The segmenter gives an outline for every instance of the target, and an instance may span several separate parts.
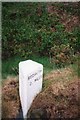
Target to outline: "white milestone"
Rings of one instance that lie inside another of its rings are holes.
[[[25,60],[27,61],[23,61],[19,63],[19,91],[21,104],[23,113],[23,117],[25,118],[27,117],[27,113],[33,101],[36,96],[42,89],[43,72],[43,65],[39,63],[35,62],[31,60]]]

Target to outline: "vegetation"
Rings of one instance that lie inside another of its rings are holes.
[[[45,69],[51,70],[54,66],[60,68],[60,67],[64,67],[67,65],[72,64],[76,61],[77,57],[76,57],[80,51],[79,50],[80,43],[79,38],[80,35],[79,28],[78,11],[79,13],[78,3],[73,4],[69,3],[33,3],[29,2],[23,3],[8,3],[4,2],[6,3],[2,3],[2,30],[2,57],[3,61],[2,66],[2,73],[6,75],[7,74],[12,74],[12,70],[14,75],[15,74],[17,74],[18,64],[20,60],[31,59],[43,63]],[[15,73],[14,72],[15,70],[17,72]],[[66,10],[65,8],[66,5]]]
[[[54,70],[45,76],[43,82],[43,87],[42,92],[37,95],[32,104],[29,111],[28,110],[28,115],[29,119],[33,118],[43,120],[46,116],[48,120],[53,118],[53,120],[55,120],[57,116],[57,118],[65,118],[63,119],[70,118],[75,118],[75,119],[79,117],[80,115],[80,114],[78,111],[80,108],[80,103],[78,97],[80,94],[79,92],[78,94],[78,88],[80,85],[80,81],[77,76],[73,70],[73,68],[68,66],[68,67],[55,70]],[[21,108],[21,105],[19,95],[19,84],[18,77],[13,77],[9,76],[4,82],[3,80],[2,98],[3,102],[2,103],[2,118],[5,119],[3,118],[9,119],[14,118],[14,120],[19,113]],[[48,112],[45,112],[46,111]]]
[[[2,77],[4,78],[8,77],[6,76],[9,75],[13,76],[18,75],[18,71],[19,67],[18,69],[19,65],[18,67],[20,61],[26,60],[27,59],[31,59],[35,61],[43,64],[44,68],[44,74],[46,74],[52,70],[56,68],[55,67],[54,64],[50,64],[49,58],[47,57],[33,56],[29,57],[25,59],[19,56],[15,56],[13,57],[6,60],[8,61],[4,60],[6,61],[3,61],[2,68]]]
[[[28,112],[28,116],[32,119],[32,117],[35,118],[40,118],[41,120],[45,118],[54,118],[52,119],[59,118],[75,118],[75,120],[78,116],[80,119],[80,115],[78,111],[80,108],[80,104],[78,98],[78,86],[80,86],[80,82],[79,81],[78,76],[80,76],[80,61],[79,63],[80,56],[79,58],[80,50],[79,48],[80,44],[80,32],[78,13],[79,15],[79,7],[77,2],[73,2],[69,3],[65,2],[56,2],[48,3],[50,2],[43,3],[37,2],[3,2],[2,5],[2,78],[4,79],[2,82],[2,114],[2,118],[14,118],[14,120],[19,113],[21,109],[21,106],[19,94],[19,89],[18,70],[19,70],[18,66],[20,61],[25,61],[23,60],[31,59],[35,61],[43,64],[44,68],[44,75],[42,91],[40,94],[38,94],[33,102],[31,107]]]

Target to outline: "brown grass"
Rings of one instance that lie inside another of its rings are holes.
[[[80,116],[80,114],[78,112],[78,106],[80,110],[80,107],[79,100],[78,86],[80,86],[80,83],[78,78],[76,74],[74,74],[74,72],[72,68],[69,67],[67,68],[53,71],[45,76],[44,79],[44,88],[41,93],[37,96],[33,102],[31,107],[28,113],[28,117],[42,118],[45,116],[45,117],[50,119],[51,118],[75,118],[79,116]],[[19,91],[18,77],[9,77],[4,81],[2,89],[2,117],[5,118],[16,118],[17,114],[18,114],[21,107],[20,102],[18,90]],[[47,86],[46,84],[47,81]],[[48,83],[49,81],[49,85]]]
[[[18,90],[19,92],[18,88],[19,90],[18,79],[17,77],[8,77],[4,82],[2,89],[2,117],[5,118],[15,118],[16,116],[19,112],[20,106],[19,95]]]
[[[51,84],[40,93],[33,102],[32,106],[31,107],[31,108],[28,113],[28,117],[32,117],[32,116],[36,118],[36,117],[38,113],[38,115],[39,120],[42,116],[43,118],[45,117],[47,118],[48,116],[49,119],[54,118],[52,119],[57,118],[76,118],[80,116],[78,109],[80,109],[79,98],[78,86],[80,87],[80,83],[78,78],[74,73],[73,69],[69,68],[66,68],[64,69],[53,71],[44,78],[45,81],[50,81],[48,80],[52,81]]]

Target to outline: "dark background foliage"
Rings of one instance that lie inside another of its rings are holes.
[[[63,66],[67,63],[73,63],[74,56],[79,52],[80,52],[79,49],[80,44],[79,37],[80,32],[79,31],[79,23],[78,16],[79,10],[78,3],[53,3],[40,3],[24,2],[26,3],[19,2],[21,3],[11,2],[4,2],[6,3],[2,3],[2,58],[3,60],[11,57],[17,55],[26,58],[34,54],[37,55],[50,57],[51,58],[51,62],[54,62],[56,65]]]

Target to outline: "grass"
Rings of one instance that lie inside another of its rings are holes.
[[[71,98],[71,95],[74,100],[73,95],[74,92],[76,93],[78,91],[74,91],[76,89],[77,90],[77,88],[76,83],[75,85],[77,78],[76,80],[76,75],[75,77],[73,76],[72,75],[73,70],[70,68],[62,69],[62,68],[59,70],[54,70],[49,74],[46,76],[44,77],[46,77],[43,82],[43,90],[41,94],[38,96],[42,96],[38,98],[41,98],[39,99],[43,99],[39,101],[42,102],[40,101],[44,102],[43,105],[47,103],[48,100],[48,103],[52,103],[55,105],[56,102],[57,103],[59,103],[57,104],[62,106],[62,102],[65,104],[63,105],[67,105],[66,102],[68,101],[63,101],[66,100],[67,100],[67,95],[69,99],[68,93],[69,91],[70,93],[70,98]],[[4,82],[6,83],[4,87],[5,88],[7,88],[2,90],[4,90],[3,94],[5,95],[3,95],[5,99],[4,99],[3,103],[4,103],[2,107],[3,107],[3,118],[5,115],[7,119],[7,116],[10,116],[12,119],[12,115],[18,114],[17,113],[17,111],[19,108],[20,103],[18,102],[19,98],[18,91],[17,92],[18,83],[17,83],[15,78],[9,78]],[[54,104],[54,96],[57,99]],[[14,85],[9,83],[15,83],[15,84],[17,87],[13,86]],[[8,91],[11,94],[9,95],[8,96]],[[14,93],[13,96],[12,98],[12,93]],[[16,99],[14,101],[14,98],[18,98]],[[52,100],[53,102],[49,102]],[[63,99],[63,98],[66,98],[64,100]],[[38,101],[38,100],[37,98],[37,103]],[[42,104],[43,103],[39,104],[42,105]],[[15,82],[10,82],[13,81]],[[73,107],[75,110],[74,106]],[[68,79],[69,77],[69,81]],[[69,84],[69,88],[68,86]],[[71,84],[71,88],[70,86]],[[60,96],[59,94],[60,92]],[[53,96],[53,100],[52,99]],[[71,99],[69,100],[73,100]],[[71,80],[73,81],[70,81]],[[8,86],[9,85],[11,86]],[[48,99],[49,98],[51,99]]]
[[[10,58],[6,60],[2,61],[2,78],[5,78],[9,75],[15,75],[12,70],[13,67],[18,67],[19,61],[20,63],[20,58],[18,57],[13,57],[11,58]]]
[[[18,75],[18,72],[17,72],[19,68],[18,67],[20,61],[22,61],[30,59],[32,60],[40,63],[43,64],[44,70],[44,75],[48,74],[50,71],[58,69],[53,63],[50,63],[50,59],[49,58],[44,56],[45,57],[43,57],[36,55],[32,55],[34,56],[30,56],[26,58],[18,56],[15,56],[6,60],[2,61],[2,78],[4,79],[8,76],[14,76]],[[78,68],[79,65],[78,64],[74,64],[69,66],[73,66],[71,67],[75,70],[73,71],[80,76],[79,69],[78,70],[79,66]],[[14,67],[14,71],[13,69]],[[17,71],[16,69],[17,67]]]
[[[55,69],[54,65],[52,63],[51,65],[48,57],[32,56],[26,59],[22,58],[18,56],[16,56],[11,58],[10,58],[6,60],[2,61],[2,77],[3,79],[7,77],[9,75],[13,76],[18,75],[14,70],[13,72],[13,68],[15,68],[19,69],[18,66],[20,61],[23,61],[29,59],[33,60],[42,64],[43,64],[44,68],[44,74],[46,74],[50,72],[51,70]]]

